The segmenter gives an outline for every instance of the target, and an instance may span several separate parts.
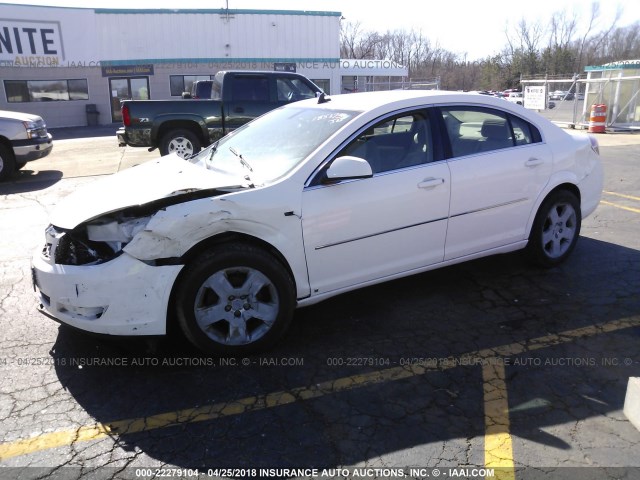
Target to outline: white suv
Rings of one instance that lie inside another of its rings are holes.
[[[521,92],[510,92],[507,97],[504,97],[506,100],[515,103],[519,105],[523,105],[524,101],[523,93]]]
[[[0,110],[0,181],[7,179],[16,171],[24,166],[27,162],[44,157],[50,153],[53,147],[51,134],[47,132],[46,126],[42,118],[36,115]]]

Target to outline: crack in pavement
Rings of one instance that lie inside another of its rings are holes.
[[[182,410],[163,413],[141,418],[135,418],[79,427],[72,430],[54,432],[12,442],[0,444],[0,460],[6,459],[52,448],[119,435],[124,435],[213,420],[295,403],[378,384],[421,376],[433,371],[442,371],[469,364],[462,361],[471,358],[482,360],[481,365],[491,359],[511,356],[542,349],[624,329],[640,326],[640,317],[632,317],[575,329],[532,339],[480,350],[455,357],[450,357],[450,361],[432,365],[406,365],[330,380],[310,386],[299,387],[284,391],[274,392]],[[489,391],[493,385],[489,384]]]

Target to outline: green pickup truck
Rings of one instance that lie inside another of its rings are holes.
[[[216,74],[211,82],[211,98],[199,99],[123,101],[121,107],[124,126],[117,131],[118,142],[120,146],[149,147],[149,151],[159,147],[161,155],[175,153],[184,158],[191,156],[236,128],[271,110],[288,103],[317,96],[323,92],[320,88],[304,76],[295,73],[259,71],[221,71]]]

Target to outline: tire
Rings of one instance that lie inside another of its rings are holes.
[[[574,249],[579,236],[581,225],[581,213],[579,200],[573,193],[564,190],[551,193],[541,205],[536,215],[526,249],[529,258],[536,264],[545,268],[550,268],[558,265],[566,260]]]
[[[180,279],[175,297],[176,314],[180,327],[189,341],[204,353],[225,356],[244,356],[265,350],[274,345],[283,335],[292,319],[295,303],[295,288],[287,269],[271,255],[255,246],[241,244],[223,244],[216,249],[200,256],[190,263]]]
[[[7,146],[0,144],[0,182],[9,179],[14,173],[16,169],[15,165],[15,161],[13,153]]]
[[[160,148],[160,152],[162,156],[175,153],[182,158],[187,159],[196,154],[201,150],[201,142],[197,135],[188,130],[182,129],[168,131],[162,138]]]

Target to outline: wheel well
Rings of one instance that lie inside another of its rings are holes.
[[[562,191],[566,191],[571,193],[576,196],[579,204],[581,203],[581,196],[579,188],[574,184],[568,183],[564,183],[557,186],[548,193],[542,200],[535,214],[531,220],[531,224],[529,230],[529,237],[530,237],[534,224],[538,212],[547,198],[556,193]]]
[[[167,132],[180,129],[187,130],[191,132],[198,137],[204,147],[205,143],[201,127],[196,121],[179,120],[169,121],[165,122],[160,126],[158,131],[157,140],[158,144],[162,143],[162,139]]]
[[[569,183],[565,183],[557,186],[551,191],[546,195],[545,199],[551,195],[557,192],[562,190],[567,191],[575,195],[579,203],[581,202],[581,194],[579,188],[574,184]]]
[[[6,137],[0,136],[0,145],[5,146],[9,153],[10,154],[14,156],[13,148],[11,143]]]
[[[253,236],[235,232],[226,232],[206,239],[195,245],[180,257],[180,264],[187,265],[204,252],[223,244],[232,242],[249,244],[262,249],[269,253],[286,268],[294,285],[294,292],[296,287],[296,283],[295,278],[289,264],[283,255],[277,249],[267,242]],[[175,281],[170,295],[167,314],[167,333],[172,335],[177,327],[177,321],[174,307],[177,288],[181,281],[186,269],[182,269]]]

